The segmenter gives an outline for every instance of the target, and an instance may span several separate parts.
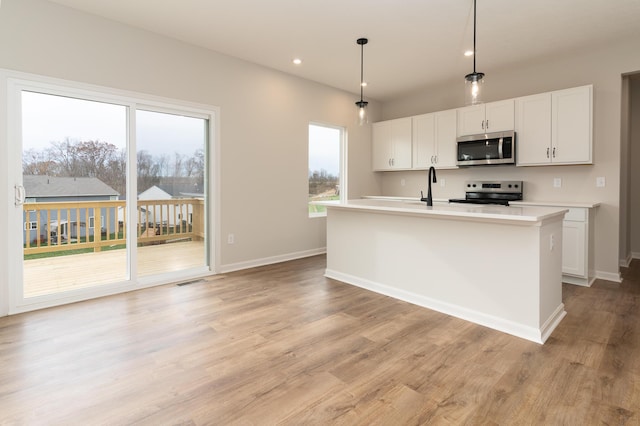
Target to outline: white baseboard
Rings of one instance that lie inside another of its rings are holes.
[[[615,273],[600,271],[596,271],[594,276],[598,279],[620,283],[622,282],[621,274],[619,272]]]
[[[595,275],[588,278],[575,277],[573,276],[563,274],[562,278],[562,282],[570,284],[588,287],[592,287],[591,286],[596,279]]]
[[[640,259],[640,252],[632,252],[627,255],[626,259],[620,259],[620,266],[625,267],[629,267],[633,259]]]
[[[481,312],[454,305],[403,290],[332,270],[327,269],[324,273],[326,277],[340,281],[400,300],[446,314],[484,326],[531,341],[542,345],[566,314],[562,302],[556,309],[552,315],[548,318],[540,329],[528,326]]]
[[[256,267],[279,263],[302,258],[309,257],[326,253],[326,246],[325,248],[321,248],[292,253],[247,261],[224,265],[220,265],[219,270],[220,273],[226,273],[234,271],[248,269]]]

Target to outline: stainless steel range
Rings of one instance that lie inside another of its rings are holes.
[[[517,201],[523,199],[523,181],[468,181],[465,183],[466,189],[465,199],[450,199],[449,202],[454,203],[494,204],[498,204],[508,206],[510,201]]]

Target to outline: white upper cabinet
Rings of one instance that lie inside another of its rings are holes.
[[[387,170],[410,169],[412,166],[412,118],[404,118],[373,123],[373,170]]]
[[[517,98],[515,102],[516,116],[515,129],[516,133],[517,165],[521,166],[558,164],[592,164],[592,85]]]
[[[552,92],[552,162],[567,164],[592,164],[592,86],[583,86],[581,87]]]
[[[518,98],[515,101],[516,156],[518,165],[528,165],[548,163],[550,160],[550,147],[552,129],[551,122],[551,93],[544,93],[542,94],[534,95]]]
[[[460,136],[514,130],[514,99],[507,100],[476,105],[460,108],[457,111],[457,135]]]
[[[433,166],[439,169],[448,168],[456,168],[456,110],[448,110],[413,117],[413,169],[424,169]]]

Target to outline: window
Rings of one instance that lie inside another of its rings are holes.
[[[24,222],[24,230],[29,230],[36,229],[38,228],[38,224],[37,221],[27,221],[29,222]]]
[[[344,185],[341,177],[343,144],[343,128],[314,124],[309,124],[308,179],[308,207],[309,217],[326,216],[326,207],[314,203],[320,201],[336,201],[344,198]]]
[[[95,228],[95,220],[94,216],[90,216],[89,219],[89,228],[91,229]],[[101,220],[101,224],[102,224],[106,223],[104,221],[104,216],[100,216]],[[101,225],[103,226],[105,225]]]

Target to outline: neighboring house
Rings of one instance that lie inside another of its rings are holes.
[[[142,224],[149,223],[152,227],[169,226],[176,226],[182,223],[187,224],[193,224],[193,205],[190,203],[185,203],[165,204],[161,205],[153,204],[145,205],[144,201],[191,199],[195,198],[204,199],[204,192],[203,185],[196,182],[191,178],[161,178],[159,183],[147,189],[139,194],[138,197],[141,213],[138,220]],[[123,223],[124,213],[122,206],[118,210],[118,222]]]
[[[27,203],[87,202],[117,200],[119,193],[96,177],[57,177],[38,175],[23,175],[23,183]],[[64,240],[86,236],[87,228],[91,230],[94,226],[95,213],[93,209],[81,208],[66,209],[29,210],[24,212],[23,217],[24,242],[27,238],[34,242],[40,234],[41,241],[46,241],[50,237],[57,239],[58,231]],[[107,208],[100,208],[102,228],[115,229],[115,215],[107,215]],[[105,224],[105,217],[109,217],[111,223]]]

